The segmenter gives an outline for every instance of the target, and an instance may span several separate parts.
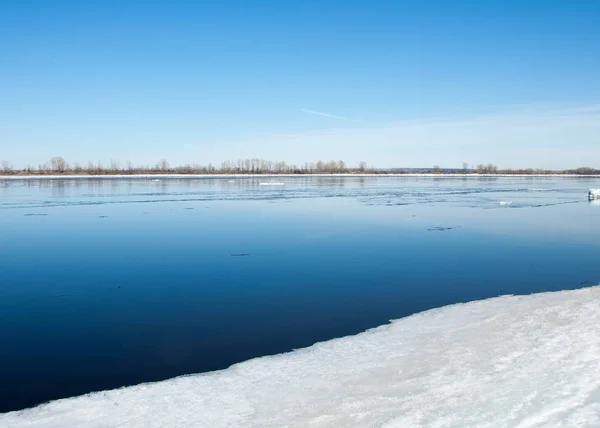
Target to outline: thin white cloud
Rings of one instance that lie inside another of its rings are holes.
[[[360,121],[355,120],[344,117],[316,111],[307,109],[302,109],[301,111],[305,113],[322,116],[332,118],[338,119],[351,122],[360,123]]]
[[[218,141],[199,138],[192,132],[183,132],[176,129],[160,134],[149,127],[146,133],[127,134],[123,132],[111,134],[112,148],[104,148],[105,135],[100,133],[93,134],[81,127],[69,134],[61,128],[55,129],[55,140],[68,138],[71,145],[39,147],[33,159],[28,151],[17,150],[26,145],[37,148],[36,141],[43,141],[47,128],[32,128],[28,132],[20,131],[15,141],[1,157],[11,161],[17,168],[42,162],[61,152],[71,162],[78,161],[84,164],[92,157],[83,149],[75,151],[76,142],[85,139],[89,146],[103,147],[107,156],[103,161],[107,165],[111,157],[131,159],[137,164],[151,164],[164,157],[173,165],[191,162],[220,164],[222,160],[248,158],[282,160],[300,165],[306,161],[342,159],[352,166],[362,160],[375,167],[430,167],[437,164],[443,167],[461,167],[463,162],[476,165],[480,163],[493,163],[502,168],[519,168],[532,167],[560,169],[582,166],[600,167],[600,103],[590,103],[570,106],[513,106],[485,114],[467,114],[429,119],[355,125],[333,120],[329,129],[295,129],[290,134],[245,135]],[[171,143],[175,135],[180,143],[179,149],[174,149]],[[4,139],[8,139],[10,135],[3,130]],[[308,109],[307,114],[321,114]]]
[[[570,109],[570,112],[580,113],[588,112],[593,113],[600,112],[600,103],[596,105],[587,106],[576,108]]]
[[[227,153],[236,153],[236,158],[255,157],[273,159],[282,159],[299,164],[317,159],[342,159],[352,166],[363,160],[376,167],[424,167],[438,165],[445,167],[459,167],[465,162],[475,165],[482,163],[493,163],[502,168],[549,168],[558,169],[582,166],[600,167],[600,110],[593,104],[559,108],[544,108],[527,107],[515,108],[491,114],[418,121],[405,121],[366,125],[351,128],[343,127],[286,135],[268,136],[224,143],[211,154],[216,159],[227,157]]]

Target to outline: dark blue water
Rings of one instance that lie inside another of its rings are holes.
[[[19,409],[61,397],[222,368],[249,358],[288,351],[332,338],[355,333],[428,308],[500,295],[569,289],[600,283],[600,208],[586,201],[587,189],[600,186],[600,180],[555,178],[511,178],[483,179],[282,177],[278,178],[151,180],[0,180],[0,411]]]

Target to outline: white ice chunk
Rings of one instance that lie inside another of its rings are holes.
[[[588,193],[588,198],[589,200],[596,199],[600,199],[600,189],[590,189]]]
[[[260,182],[259,185],[264,186],[282,186],[286,183],[280,182]]]
[[[499,205],[503,206],[507,205],[511,205],[512,203],[512,201],[501,201],[500,200]]]
[[[261,427],[384,427],[388,428],[429,427],[600,427],[600,286],[578,290],[522,296],[507,296],[427,311],[357,335],[329,341],[286,354],[250,360],[219,372],[189,376],[57,401],[32,409],[0,415],[0,427],[42,427],[46,428],[95,427]]]

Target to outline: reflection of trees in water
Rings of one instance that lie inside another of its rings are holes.
[[[70,183],[68,184],[63,180],[52,180],[51,183],[52,196],[56,198],[64,198],[66,194],[66,187],[70,187]]]
[[[89,192],[93,194],[98,193],[104,186],[104,180],[96,179],[86,179],[88,191]]]
[[[76,184],[71,181],[67,180],[55,179],[50,180],[40,179],[28,179],[21,182],[15,182],[14,185],[19,186],[23,185],[27,190],[42,189],[49,189],[53,197],[60,198],[64,198],[66,195],[66,190],[74,186]]]
[[[348,180],[343,177],[337,177],[333,176],[335,177],[316,177],[317,181],[317,183],[321,186],[322,186],[345,187],[348,181]]]
[[[11,185],[10,181],[8,181],[4,182],[0,181],[0,192],[4,195],[9,195],[11,191],[11,188],[10,190]]]
[[[148,177],[102,178],[94,177],[58,179],[28,179],[11,182],[11,186],[19,187],[49,189],[53,198],[83,197],[92,199],[113,196],[143,195],[194,194],[204,197],[218,197],[220,193],[225,197],[230,197],[236,194],[243,198],[246,192],[253,197],[288,197],[319,194],[329,188],[344,193],[359,189],[376,191],[380,186],[387,187],[390,183],[391,178],[385,177],[346,176],[330,175],[305,175],[303,176],[259,176],[248,177],[238,176],[204,177]],[[456,186],[467,187],[479,183],[496,183],[503,178],[490,176],[466,177],[443,176],[433,177],[400,177],[393,178],[398,185],[407,180],[416,185],[428,183],[434,187]],[[570,179],[580,183],[589,182],[594,179],[584,177]],[[531,177],[525,180],[546,180],[546,178]]]
[[[63,180],[54,180],[56,179],[48,180],[29,180],[25,180],[24,186],[29,190],[34,189],[49,189],[53,197],[62,198],[66,197],[66,190],[71,187],[72,187],[73,183],[69,181]]]
[[[497,177],[477,177],[477,181],[482,182],[495,182],[499,180],[499,178]]]
[[[598,178],[596,177],[577,177],[575,178],[570,178],[573,180],[578,183],[592,183],[597,184],[598,182]]]
[[[167,192],[170,186],[170,180],[161,179],[157,179],[152,181],[152,183],[158,191],[166,193]]]

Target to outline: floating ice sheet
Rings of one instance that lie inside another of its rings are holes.
[[[427,311],[357,335],[329,341],[290,353],[251,360],[222,371],[184,377],[57,401],[32,409],[0,415],[0,427],[212,427],[470,427],[600,427],[600,286],[578,290],[523,296],[508,296]]]

